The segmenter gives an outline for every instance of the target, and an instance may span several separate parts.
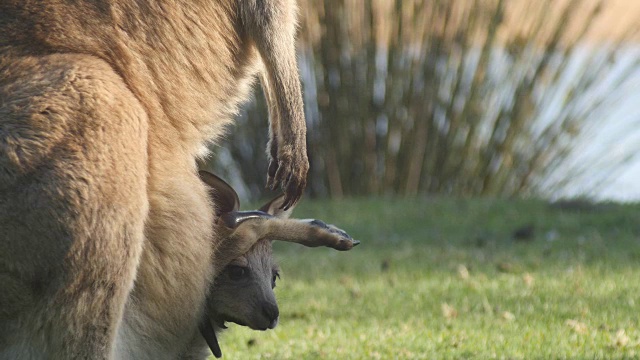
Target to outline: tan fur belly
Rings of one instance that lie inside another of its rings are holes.
[[[181,351],[184,347],[184,334],[193,332],[198,323],[212,276],[213,230],[213,215],[204,186],[196,176],[190,164],[181,164],[178,157],[162,161],[158,157],[151,161],[149,180],[149,197],[150,209],[145,231],[146,240],[134,288],[125,313],[125,331],[144,342],[131,347],[128,358],[171,358],[173,353]],[[150,158],[154,158],[154,151],[150,149]]]

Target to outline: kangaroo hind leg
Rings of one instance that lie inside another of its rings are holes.
[[[103,60],[83,55],[56,54],[46,56],[0,59],[0,154],[0,198],[0,227],[3,233],[0,243],[0,289],[6,282],[13,291],[0,295],[0,308],[14,308],[12,313],[0,311],[0,359],[109,359],[113,341],[128,295],[131,290],[143,243],[144,223],[148,208],[146,191],[147,145],[147,121],[144,110],[117,74]]]

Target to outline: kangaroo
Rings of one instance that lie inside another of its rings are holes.
[[[193,334],[190,345],[179,358],[193,360],[205,360],[213,353],[218,358],[222,356],[222,352],[218,340],[219,333],[227,328],[226,322],[232,322],[242,326],[246,326],[254,330],[265,330],[275,328],[278,323],[279,315],[279,310],[274,291],[276,281],[279,276],[279,268],[272,255],[271,240],[264,239],[258,241],[246,254],[234,260],[217,275],[206,303],[205,316],[201,320],[198,333]]]
[[[307,246],[326,246],[341,250],[348,250],[360,243],[341,230],[318,220],[304,220],[288,219],[293,209],[283,210],[284,195],[279,196],[266,204],[256,211],[239,211],[239,199],[234,189],[221,179],[210,173],[201,170],[200,176],[210,187],[210,197],[215,205],[218,220],[214,226],[220,228],[220,245],[215,255],[215,276],[197,332],[184,335],[191,338],[190,344],[177,359],[205,359],[210,355],[209,348],[217,358],[222,354],[215,334],[226,328],[225,322],[231,322],[257,330],[274,329],[278,322],[279,310],[273,289],[279,276],[279,268],[272,255],[272,240],[282,240],[300,243]],[[147,354],[138,353],[131,348],[118,356],[143,360]],[[137,336],[132,333],[126,334],[122,333],[123,341],[134,347],[131,338]],[[150,341],[141,337],[139,341]],[[126,316],[124,322],[128,323]]]
[[[296,10],[293,0],[0,0],[0,234],[0,359],[111,359],[123,316],[134,313],[128,324],[151,340],[147,353],[158,359],[171,358],[187,344],[178,344],[182,334],[193,332],[201,313],[214,273],[211,266],[218,244],[213,225],[215,216],[207,198],[207,190],[197,174],[196,157],[204,156],[207,143],[216,141],[230,123],[241,102],[247,98],[254,79],[259,77],[269,102],[270,116],[267,186],[284,190],[283,208],[290,208],[300,197],[305,186],[307,170],[304,115],[294,45]]]

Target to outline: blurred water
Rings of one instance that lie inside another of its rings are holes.
[[[617,51],[617,57],[610,62],[611,67],[585,97],[578,110],[589,109],[592,102],[602,100],[602,105],[590,109],[585,115],[582,132],[577,138],[569,155],[557,171],[542,183],[553,183],[557,178],[569,176],[570,180],[565,186],[552,192],[551,197],[568,196],[587,196],[602,200],[629,201],[640,201],[640,70],[637,65],[640,58],[640,47],[630,46]],[[584,48],[577,50],[563,80],[558,83],[558,91],[541,121],[553,121],[553,114],[562,111],[562,94],[568,83],[576,80],[576,74],[580,74],[580,68],[584,66],[584,58],[594,49]]]

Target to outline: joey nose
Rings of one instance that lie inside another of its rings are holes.
[[[278,322],[278,318],[277,318],[272,321],[271,322],[268,327],[269,329],[273,329],[277,326]]]
[[[268,328],[272,329],[276,327],[278,321],[279,315],[279,310],[277,305],[273,303],[265,303],[263,306],[263,313],[265,317],[269,320],[269,324]]]

